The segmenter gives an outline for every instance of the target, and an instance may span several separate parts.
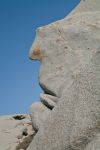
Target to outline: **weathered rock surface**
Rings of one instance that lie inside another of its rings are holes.
[[[49,115],[47,116],[44,115],[46,119],[41,126],[39,125],[38,131],[32,142],[27,150],[100,150],[100,0],[84,0],[86,1],[81,1],[80,5],[67,17],[62,20],[56,22],[46,26],[38,28],[36,34],[36,38],[33,44],[29,54],[31,59],[37,59],[41,61],[41,65],[39,77],[40,77],[40,84],[45,94],[50,95],[48,100],[48,96],[42,96],[42,101],[43,105],[48,106],[48,111],[50,106],[51,107]],[[55,103],[52,98],[54,96],[57,101]],[[35,117],[33,115],[34,121],[35,123]],[[42,115],[39,114],[40,119]]]
[[[31,115],[33,128],[36,132],[38,131],[40,127],[42,127],[46,119],[50,112],[50,109],[49,109],[44,105],[40,102],[35,102],[37,103],[33,103],[30,108],[30,110],[31,114],[29,115]]]
[[[31,119],[29,115],[9,115],[7,116],[0,116],[0,150],[24,150],[26,149],[33,138],[33,136],[35,132],[34,130],[33,132],[32,126]]]
[[[48,107],[48,108],[53,109],[57,103],[58,99],[57,97],[50,95],[46,94],[42,94],[41,92],[40,97],[40,99],[42,103]]]

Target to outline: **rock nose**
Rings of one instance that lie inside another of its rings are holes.
[[[41,54],[40,49],[41,49],[39,45],[40,44],[33,44],[31,48],[30,49],[29,54],[29,58],[33,60],[41,60]]]

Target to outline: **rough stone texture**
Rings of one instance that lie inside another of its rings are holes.
[[[100,150],[100,133],[98,133],[91,143],[89,143],[85,150]]]
[[[35,102],[37,103],[33,103],[30,108],[31,115],[33,127],[33,129],[37,132],[42,125],[43,127],[43,124],[45,121],[50,112],[50,110],[44,105],[40,102]]]
[[[49,108],[52,109],[54,108],[58,100],[57,97],[51,95],[45,94],[40,94],[40,98],[41,102]]]
[[[35,131],[33,131],[30,117],[29,115],[10,115],[6,116],[0,116],[0,150],[22,150],[20,149],[24,150],[26,149],[33,138],[33,133],[34,135]]]
[[[39,130],[27,150],[100,150],[100,0],[88,0],[84,1],[81,1],[80,5],[67,17],[62,20],[56,22],[46,26],[38,28],[36,34],[36,38],[33,44],[29,55],[31,59],[37,59],[41,61],[41,65],[39,77],[40,77],[40,84],[45,94],[53,96],[57,99],[56,105],[53,106],[51,111],[44,122],[42,126],[39,126]],[[51,106],[51,101],[53,102],[52,98],[48,100],[48,104],[42,103],[45,105]],[[47,99],[43,101],[47,101]]]

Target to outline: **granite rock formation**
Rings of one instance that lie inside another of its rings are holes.
[[[31,106],[30,110],[31,114],[30,115],[32,119],[33,124],[33,128],[36,133],[43,124],[45,122],[46,118],[50,112],[50,110],[48,110],[48,108],[40,102],[41,103],[37,102],[35,104],[34,102]]]
[[[38,28],[36,32],[36,37],[34,42],[31,48],[29,55],[31,59],[37,59],[41,61],[40,74],[39,73],[40,85],[44,92],[40,97],[41,102],[38,104],[32,104],[31,110],[31,114],[33,122],[33,127],[36,127],[37,133],[34,138],[27,150],[100,150],[100,0],[86,0],[81,2],[77,8],[68,16],[63,19],[43,27]],[[39,113],[35,111],[39,109]]]
[[[0,150],[26,150],[26,149],[29,145],[32,140],[35,133],[35,132],[32,127],[31,119],[29,115],[19,114],[17,115],[12,115],[4,116],[0,116]]]

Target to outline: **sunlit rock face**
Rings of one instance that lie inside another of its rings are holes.
[[[29,55],[31,59],[37,59],[41,61],[41,64],[39,77],[40,81],[40,85],[44,91],[44,94],[40,95],[41,103],[45,106],[42,113],[38,115],[36,114],[40,118],[46,118],[41,120],[42,124],[35,119],[34,115],[31,114],[33,118],[33,126],[35,125],[38,129],[37,133],[29,147],[28,150],[92,150],[100,150],[100,9],[100,0],[87,0],[85,1],[81,1],[80,5],[67,17],[62,20],[58,21],[46,26],[37,29],[36,36],[35,40],[30,51]],[[35,114],[34,110],[31,109],[31,112]],[[39,104],[40,112],[42,111]],[[33,108],[35,107],[33,103]]]
[[[32,128],[32,126],[31,119],[29,115],[22,114],[19,114],[15,115],[10,115],[4,116],[0,116],[0,150],[26,150],[32,140],[35,133],[35,132]]]

